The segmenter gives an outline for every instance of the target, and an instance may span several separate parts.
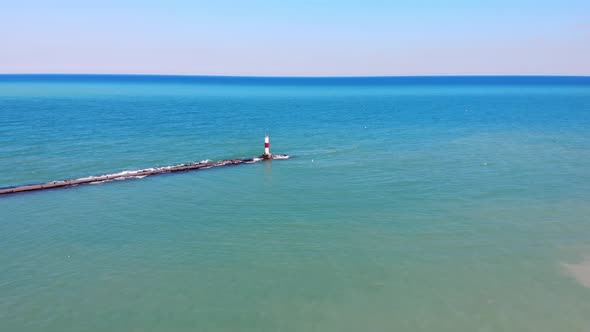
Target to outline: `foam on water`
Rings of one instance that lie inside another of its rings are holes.
[[[289,155],[275,154],[273,155],[273,159],[289,159],[290,157]]]

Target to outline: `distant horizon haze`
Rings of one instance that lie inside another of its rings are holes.
[[[474,74],[458,75],[454,74],[430,75],[352,75],[322,76],[288,75],[241,75],[221,74],[217,75],[201,74],[181,74],[159,73],[94,73],[90,72],[70,73],[50,72],[28,73],[4,73],[0,72],[0,77],[68,77],[82,77],[86,76],[91,77],[139,77],[185,78],[205,79],[209,78],[214,79],[282,79],[288,80],[291,79],[389,79],[439,79],[471,79],[500,79],[504,78],[541,79],[545,78],[550,79],[556,78],[573,79],[589,79],[590,75],[567,75],[555,74],[541,75],[529,74],[525,75],[515,74]]]

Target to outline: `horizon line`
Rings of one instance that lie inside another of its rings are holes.
[[[590,75],[547,74],[448,74],[422,75],[353,75],[331,76],[309,76],[303,75],[299,76],[287,75],[222,75],[200,74],[176,74],[172,73],[168,74],[156,73],[52,73],[41,72],[37,73],[0,73],[0,76],[88,76],[150,76],[173,77],[199,77],[222,78],[311,78],[327,79],[342,78],[409,78],[426,77],[430,78],[439,77],[583,77],[590,78]]]

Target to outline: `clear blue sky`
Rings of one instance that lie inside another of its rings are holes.
[[[528,0],[464,1],[460,0],[388,1],[367,0],[363,1],[331,0],[318,1],[292,0],[234,0],[169,0],[165,1],[135,0],[0,0],[0,73],[149,73],[168,74],[304,76],[513,74],[590,75],[590,0],[534,1]]]

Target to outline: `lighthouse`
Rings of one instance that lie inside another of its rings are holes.
[[[264,144],[264,153],[261,157],[264,159],[272,159],[272,155],[270,152],[270,143],[269,136],[267,135],[265,135]]]

